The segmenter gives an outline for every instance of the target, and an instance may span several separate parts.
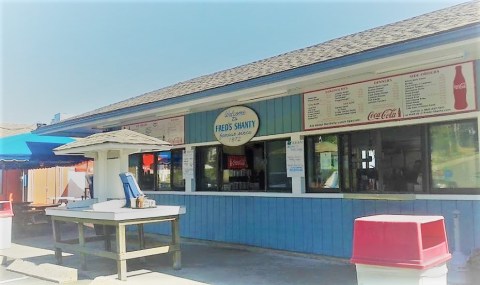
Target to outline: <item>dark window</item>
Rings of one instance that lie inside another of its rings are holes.
[[[365,131],[351,132],[346,134],[313,136],[306,138],[306,186],[308,192],[325,192],[329,191],[387,193],[480,193],[480,165],[477,121],[467,120],[466,121],[385,128]],[[332,174],[339,171],[339,186],[326,181],[334,181]],[[321,155],[325,148],[326,142],[330,143],[329,155]],[[336,185],[337,188],[327,186]]]
[[[155,186],[154,188],[155,182],[154,183],[155,175],[155,155],[152,153],[142,153],[144,154],[140,154],[140,164],[138,181],[139,187],[143,190],[155,190]]]
[[[407,126],[364,131],[352,132],[347,134],[314,136],[306,138],[307,190],[311,192],[333,192],[338,191],[351,192],[422,192],[425,188],[422,178],[426,168],[423,163],[422,148],[424,140],[424,126]]]
[[[197,191],[219,191],[219,162],[220,148],[217,146],[212,146],[210,147],[200,147],[196,148],[196,163]]]
[[[287,192],[291,191],[291,178],[287,178],[286,167],[286,140],[277,140],[279,141],[257,142],[250,142],[244,145],[235,147],[225,146],[200,147],[196,148],[196,183],[198,191],[248,191],[263,192],[267,191],[272,192]]]
[[[422,155],[422,144],[423,138],[421,126],[408,126],[406,127],[398,127],[351,133],[350,138],[352,165],[352,178],[353,190],[357,192],[422,192],[424,188],[422,177],[424,171],[424,167]]]
[[[145,153],[130,155],[129,158],[129,171],[134,174],[142,191],[162,190],[167,191],[179,190],[180,191],[184,190],[184,181],[182,171],[182,164],[183,150],[177,149],[175,150],[158,152],[156,153]]]
[[[172,188],[174,190],[184,190],[185,188],[185,180],[183,177],[183,150],[174,150],[176,151],[172,151],[171,158],[171,174],[172,180],[171,178]]]
[[[277,141],[270,141],[266,142],[266,146],[267,154],[266,152],[267,162],[267,191],[272,192],[291,192],[292,186],[291,178],[287,177],[286,160],[286,140],[279,140]]]

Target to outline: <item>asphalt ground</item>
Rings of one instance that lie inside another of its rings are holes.
[[[164,254],[129,260],[127,264],[127,281],[121,281],[117,279],[117,273],[116,262],[109,259],[87,255],[87,270],[82,270],[80,264],[80,255],[73,253],[64,253],[63,260],[63,267],[78,269],[77,281],[67,284],[141,284],[210,285],[243,285],[248,284],[263,285],[309,284],[322,285],[358,285],[355,266],[351,264],[345,259],[338,259],[312,255],[307,255],[236,245],[200,241],[196,240],[182,239],[182,270],[176,270],[172,269],[172,255]],[[12,231],[12,248],[0,250],[0,256],[6,256],[7,260],[0,268],[0,284],[19,285],[28,284],[57,284],[39,278],[26,272],[24,274],[9,271],[5,269],[16,260],[23,260],[36,264],[56,264],[53,248],[53,239],[50,224],[27,225],[26,227],[19,227],[14,224]],[[169,237],[147,234],[145,242],[167,242]],[[463,283],[451,282],[450,273],[448,285],[459,284],[471,285],[480,284],[478,277]],[[76,225],[62,227],[66,232],[61,236],[76,235]],[[135,230],[128,235],[127,244],[136,245]],[[92,242],[91,246],[102,248],[103,242]],[[95,235],[93,228],[87,228],[86,235]],[[54,271],[46,273],[53,277],[58,273]]]
[[[78,281],[73,284],[183,284],[190,285],[209,284],[213,285],[258,284],[328,284],[357,285],[355,267],[347,262],[348,260],[313,257],[283,252],[255,248],[182,239],[182,270],[176,270],[172,269],[172,258],[170,254],[165,254],[135,259],[127,261],[127,282],[117,280],[117,271],[116,264],[113,260],[87,255],[87,270],[82,270],[80,264],[80,255],[72,253],[64,253],[63,266],[78,269]],[[18,258],[36,264],[56,264],[53,249],[53,238],[51,232],[51,225],[47,224],[31,225],[24,227],[19,227],[14,224],[12,232],[12,247],[5,250],[0,250],[0,254],[8,257],[7,262],[0,267],[0,284],[54,284],[54,283],[23,274],[7,271],[6,267]],[[146,242],[166,241],[169,237],[146,234]],[[73,236],[77,234],[76,225],[63,227],[67,232]],[[128,237],[130,243],[135,244],[134,230]],[[95,231],[91,228],[87,228],[86,235],[94,235]],[[103,247],[103,242],[92,242],[92,246]]]

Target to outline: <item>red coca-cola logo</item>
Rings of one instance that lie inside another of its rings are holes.
[[[383,111],[379,112],[375,112],[373,111],[368,114],[368,119],[369,121],[374,120],[382,120],[400,118],[401,116],[401,112],[400,108],[396,109],[392,109],[394,108],[390,109],[386,109]]]
[[[454,89],[457,90],[466,89],[466,83],[465,82],[458,84],[454,85]]]
[[[247,167],[247,163],[246,158],[245,156],[229,156],[228,158],[228,162],[227,167],[230,169],[242,169]]]

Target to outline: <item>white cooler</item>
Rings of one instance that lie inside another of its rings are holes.
[[[11,246],[12,224],[12,219],[13,215],[12,206],[10,201],[0,201],[0,250],[3,249],[10,248]]]

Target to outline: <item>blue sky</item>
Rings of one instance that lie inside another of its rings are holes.
[[[274,1],[54,1],[24,1],[0,0],[1,35],[1,79],[0,122],[33,124],[38,122],[49,123],[55,113],[79,114],[192,78],[241,65],[350,34],[408,18],[464,2],[451,0],[387,1]]]

